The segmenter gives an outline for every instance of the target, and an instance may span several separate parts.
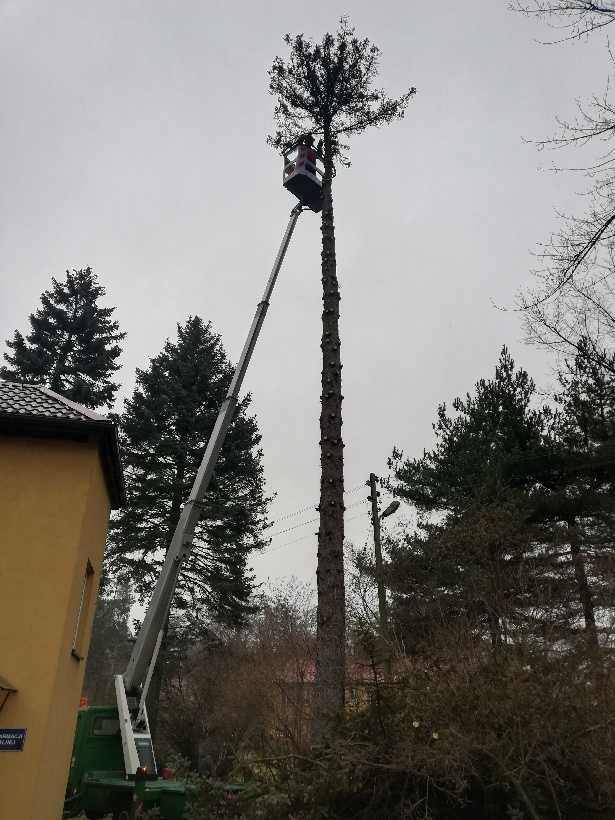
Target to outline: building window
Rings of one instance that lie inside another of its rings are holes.
[[[96,736],[117,736],[120,731],[119,719],[101,716],[94,718],[91,735]]]
[[[83,576],[79,602],[76,614],[75,624],[71,654],[79,660],[85,658],[85,629],[93,600],[94,570],[89,559],[86,564],[85,571]]]

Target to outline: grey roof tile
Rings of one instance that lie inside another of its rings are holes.
[[[104,421],[104,417],[88,409],[65,398],[42,386],[17,383],[0,380],[0,416],[12,416],[50,418],[89,422],[94,421]]]

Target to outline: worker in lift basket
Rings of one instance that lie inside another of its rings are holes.
[[[314,139],[312,134],[306,134],[299,139],[297,160],[296,164],[298,169],[302,168],[309,173],[313,173],[304,167],[306,162],[308,162],[315,166],[317,157],[317,153],[314,147]]]

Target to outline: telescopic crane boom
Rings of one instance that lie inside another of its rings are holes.
[[[80,816],[95,818],[111,815],[118,820],[131,820],[155,809],[163,820],[182,820],[189,798],[189,788],[185,783],[158,776],[145,702],[163,637],[165,625],[183,563],[191,551],[195,528],[200,516],[203,500],[236,408],[240,389],[268,308],[270,299],[299,215],[305,208],[317,213],[322,209],[322,168],[318,166],[319,154],[313,149],[311,135],[304,135],[284,153],[282,183],[299,201],[292,211],[262,299],[259,303],[229,389],[221,407],[190,494],[182,510],[141,628],[124,674],[114,677],[117,706],[85,706],[79,710],[63,815],[66,820]]]
[[[155,773],[156,769],[145,701],[160,647],[166,622],[182,565],[190,553],[195,529],[200,516],[202,502],[212,477],[217,460],[236,408],[240,389],[268,308],[271,296],[298,218],[305,206],[301,202],[292,209],[288,223],[262,298],[259,303],[230,386],[220,410],[188,499],[184,505],[148,608],[124,674],[115,676],[115,686],[126,771],[126,775],[135,774],[140,767]]]

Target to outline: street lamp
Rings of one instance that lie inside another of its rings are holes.
[[[400,500],[394,500],[389,504],[381,514],[379,518],[383,519],[395,513],[399,509],[400,505]]]
[[[372,504],[372,520],[374,535],[374,552],[378,600],[379,622],[381,639],[386,643],[388,636],[388,618],[386,592],[384,581],[380,527],[380,520],[394,514],[400,506],[400,500],[393,500],[380,515],[378,505],[377,476],[371,472],[369,481],[370,491],[369,499]],[[391,676],[391,665],[389,657],[385,664],[385,679],[390,682]]]

